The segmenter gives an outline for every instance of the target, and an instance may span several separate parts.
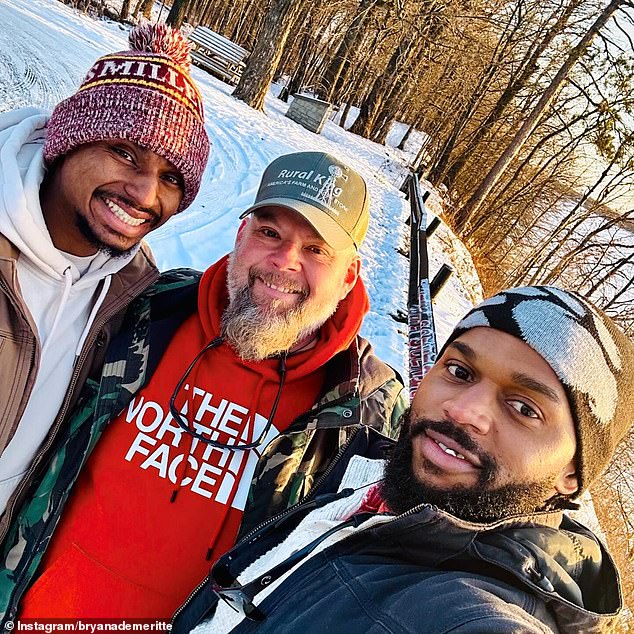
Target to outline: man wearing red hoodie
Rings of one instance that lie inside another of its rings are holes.
[[[210,267],[201,277],[194,304],[191,285],[152,305],[149,327],[142,320],[131,323],[111,349],[109,367],[116,368],[129,398],[102,389],[94,414],[112,419],[77,480],[61,518],[40,566],[36,551],[20,567],[33,571],[33,581],[22,599],[19,617],[144,618],[168,619],[208,572],[211,564],[254,526],[305,497],[322,476],[336,469],[340,447],[366,443],[368,424],[387,434],[393,432],[406,400],[396,373],[375,357],[369,344],[357,334],[370,304],[361,279],[358,249],[368,228],[369,208],[367,185],[359,174],[330,155],[313,151],[281,156],[266,168],[254,205],[243,213],[234,251]],[[136,363],[117,358],[118,350],[136,350]],[[114,417],[105,417],[101,407],[110,407]],[[12,601],[16,607],[20,598],[17,592]]]

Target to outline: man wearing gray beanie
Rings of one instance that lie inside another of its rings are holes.
[[[186,631],[199,624],[196,633],[290,632],[342,634],[390,632],[461,633],[611,632],[623,609],[618,571],[599,538],[565,513],[604,470],[634,418],[634,345],[609,318],[578,294],[551,287],[527,287],[504,291],[480,304],[461,320],[445,344],[436,363],[420,384],[395,444],[369,428],[360,430],[308,499],[258,528],[215,564],[207,580],[189,599],[174,621],[174,631]]]

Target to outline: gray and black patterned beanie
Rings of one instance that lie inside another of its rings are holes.
[[[575,425],[577,440],[577,473],[579,480],[578,496],[597,478],[610,462],[617,444],[625,435],[634,419],[634,343],[603,313],[578,294],[553,287],[536,286],[511,289],[489,298],[469,312],[458,324],[444,346],[474,327],[489,327],[508,333],[524,341],[547,361],[560,380],[567,395]]]

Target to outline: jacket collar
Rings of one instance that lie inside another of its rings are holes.
[[[431,505],[421,505],[415,509],[367,531],[366,538],[373,553],[393,553],[396,549],[414,564],[441,569],[470,571],[505,580],[514,579],[532,593],[541,597],[553,607],[560,625],[570,627],[570,622],[591,624],[602,623],[619,612],[622,607],[617,571],[609,554],[592,532],[559,512],[547,512],[509,518],[488,524],[471,523],[457,518]]]
[[[99,318],[104,315],[112,315],[142,292],[158,279],[159,275],[152,253],[148,245],[142,242],[135,256],[119,270],[113,273],[110,289],[96,317]],[[0,275],[9,287],[17,291],[17,277],[15,265],[20,254],[19,249],[0,233]]]

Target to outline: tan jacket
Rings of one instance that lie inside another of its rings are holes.
[[[12,438],[30,397],[35,380],[40,356],[40,345],[34,323],[21,295],[17,274],[17,260],[19,253],[14,245],[0,234],[0,456]],[[125,310],[132,300],[158,279],[159,274],[148,246],[143,244],[135,257],[118,272],[113,274],[107,294],[95,318],[72,374],[71,380],[62,405],[47,437],[22,481],[7,505],[5,514],[0,522],[0,541],[4,534],[17,500],[48,449],[66,416],[72,409],[87,378],[99,372],[103,363],[108,342],[119,329]]]

